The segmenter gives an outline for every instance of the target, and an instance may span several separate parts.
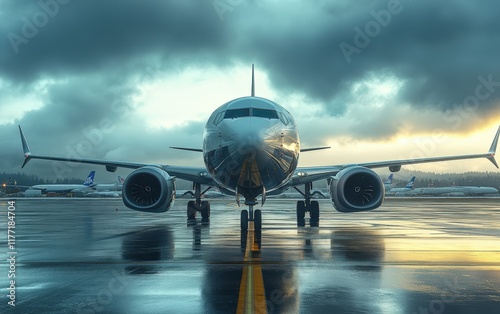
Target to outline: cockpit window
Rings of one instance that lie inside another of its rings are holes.
[[[284,125],[288,125],[289,121],[285,115],[281,112],[279,113],[279,117],[281,121]]]
[[[235,109],[227,110],[224,116],[224,119],[233,118],[237,118],[250,116],[250,108],[242,108],[240,109]]]
[[[223,111],[224,112],[219,112],[214,119],[213,123],[215,124],[213,125],[218,125],[223,119],[225,112]]]
[[[258,117],[266,118],[271,119],[278,119],[278,116],[276,111],[274,110],[265,109],[253,108],[253,116]]]
[[[231,109],[226,111],[224,117],[224,119],[229,119],[252,116],[270,119],[278,119],[278,115],[276,111],[275,110],[255,108],[242,108],[238,109]]]

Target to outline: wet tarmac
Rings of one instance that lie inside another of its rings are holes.
[[[164,214],[146,214],[127,209],[120,199],[18,199],[14,205],[15,219],[15,290],[10,289],[9,271],[13,266],[7,260],[12,254],[7,242],[8,208],[7,200],[0,200],[0,246],[5,257],[0,265],[0,313],[334,313],[500,313],[500,199],[438,199],[386,200],[382,207],[372,212],[345,214],[336,212],[328,200],[321,201],[320,228],[296,227],[295,202],[290,200],[268,200],[263,209],[263,228],[261,234],[250,232],[242,234],[239,229],[240,210],[232,200],[212,200],[210,224],[187,225],[186,220],[186,200],[177,200],[174,208]],[[15,295],[15,307],[8,304],[13,290]]]

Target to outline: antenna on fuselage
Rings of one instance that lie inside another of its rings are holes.
[[[255,90],[254,75],[254,64],[252,64],[252,78],[251,93],[251,97],[255,97]]]

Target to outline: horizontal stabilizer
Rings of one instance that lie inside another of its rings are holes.
[[[301,149],[300,152],[305,152],[319,150],[328,149],[332,147],[328,147],[324,146],[325,147],[321,147],[305,148]]]
[[[197,152],[203,152],[203,150],[202,149],[194,148],[177,147],[170,146],[170,148],[180,150],[192,151]]]

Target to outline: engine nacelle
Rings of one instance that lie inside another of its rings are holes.
[[[151,166],[147,166],[134,170],[126,179],[122,188],[122,198],[125,205],[129,208],[140,211],[149,212],[167,212],[172,206],[175,199],[175,183],[173,178],[165,171],[159,168]]]
[[[352,212],[373,210],[379,207],[383,202],[385,191],[384,184],[378,175],[373,171],[365,167],[355,166],[340,171],[332,180],[330,186],[330,194],[336,210],[343,212]]]

